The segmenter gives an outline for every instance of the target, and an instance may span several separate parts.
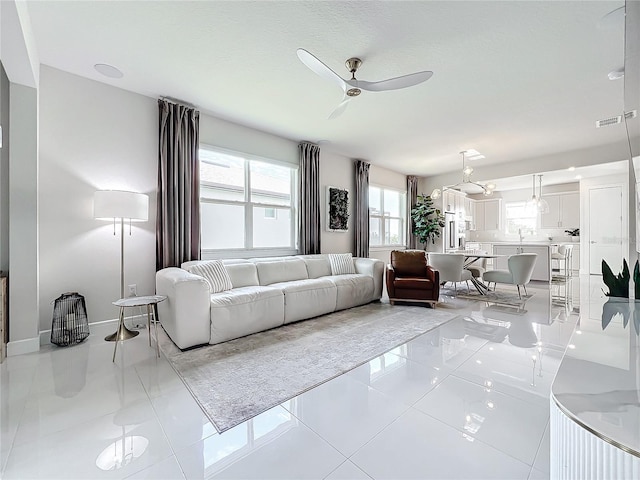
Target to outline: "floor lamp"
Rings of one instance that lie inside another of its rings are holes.
[[[130,236],[131,234],[131,222],[136,221],[148,221],[149,200],[148,196],[144,194],[124,191],[106,190],[107,191],[96,191],[94,195],[94,218],[113,221],[114,227],[114,235],[116,235],[116,222],[120,221],[120,298],[124,298],[124,230],[125,220],[129,221]],[[104,338],[107,341],[112,341],[123,340],[134,337],[140,332],[130,330],[125,327]]]

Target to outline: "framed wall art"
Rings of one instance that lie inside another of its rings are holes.
[[[336,187],[328,186],[326,191],[327,205],[327,220],[326,218],[327,231],[336,232],[348,232],[349,206],[349,194],[348,190]]]

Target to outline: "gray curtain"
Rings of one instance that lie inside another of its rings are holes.
[[[301,254],[319,254],[321,250],[320,246],[321,228],[320,205],[319,164],[320,148],[316,145],[305,142],[299,143],[299,159],[300,163],[299,180],[299,190],[300,194],[299,209],[299,250]]]
[[[418,177],[414,176],[407,176],[407,230],[406,234],[407,242],[407,249],[416,249],[418,246],[417,240],[413,233],[413,222],[410,214],[411,210],[416,204],[417,199]]]
[[[158,101],[159,111],[159,153],[156,233],[156,269],[177,266],[186,261],[200,259],[200,243],[199,160],[198,156],[199,140],[199,111],[189,107],[161,99]]]
[[[369,257],[369,230],[370,226],[369,219],[369,174],[370,164],[361,160],[355,160],[355,197],[354,220],[354,231],[355,235],[354,256],[359,257]]]

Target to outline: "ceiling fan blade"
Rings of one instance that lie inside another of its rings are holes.
[[[433,71],[424,71],[375,82],[370,82],[359,80],[358,83],[358,87],[363,90],[375,92],[400,89],[410,87],[426,81],[433,75]],[[351,84],[349,80],[348,84]]]
[[[342,102],[338,105],[330,115],[328,118],[330,120],[334,119],[340,116],[346,109],[348,105],[350,100],[352,97],[347,96],[345,95]]]
[[[346,90],[347,86],[345,80],[327,66],[316,57],[307,51],[301,48],[297,49],[297,55],[301,62],[316,74],[332,82],[344,91]]]

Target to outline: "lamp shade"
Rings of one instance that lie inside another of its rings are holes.
[[[123,191],[106,190],[104,191],[96,191],[94,195],[94,218],[107,220],[118,219],[127,219],[133,221],[148,221],[149,199],[147,195],[139,193]]]

